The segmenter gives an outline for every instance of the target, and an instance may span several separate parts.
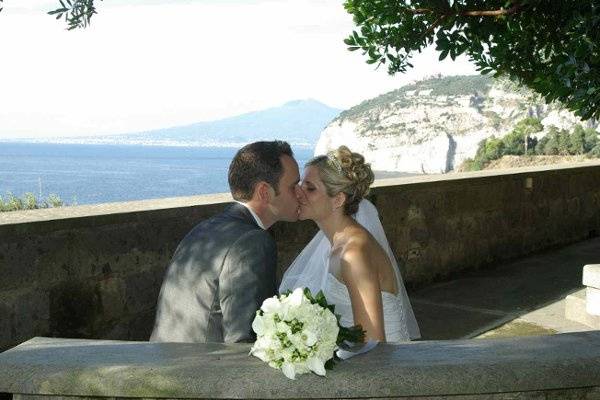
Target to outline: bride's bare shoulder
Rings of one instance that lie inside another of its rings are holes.
[[[371,264],[369,261],[370,257],[369,255],[372,250],[371,235],[365,230],[361,228],[356,229],[351,231],[344,244],[340,253],[340,258],[343,264],[346,268],[357,269],[371,269]]]

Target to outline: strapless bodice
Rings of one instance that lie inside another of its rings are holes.
[[[387,342],[397,342],[410,340],[408,332],[404,308],[401,296],[395,295],[388,292],[382,292],[382,299],[385,333]],[[353,326],[354,322],[350,296],[348,291],[346,285],[341,282],[332,274],[328,272],[324,293],[329,304],[335,304],[335,313],[340,315],[340,321],[343,326]]]

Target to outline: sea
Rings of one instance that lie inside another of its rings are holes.
[[[239,148],[227,147],[202,147],[166,146],[30,143],[0,142],[0,196],[4,197],[11,193],[20,197],[27,193],[33,193],[36,197],[44,199],[51,194],[58,195],[67,205],[79,205],[104,203],[228,192],[227,177],[228,165]],[[313,156],[314,148],[291,146],[300,167]]]

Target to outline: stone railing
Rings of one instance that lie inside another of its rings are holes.
[[[143,340],[148,338],[152,326],[155,305],[165,268],[180,239],[197,223],[224,209],[231,200],[229,195],[215,195],[4,213],[0,215],[0,351],[37,336]],[[391,245],[402,266],[404,277],[409,287],[444,278],[463,270],[484,267],[541,250],[574,242],[598,235],[600,231],[600,161],[574,165],[389,179],[376,182],[371,198],[378,208]],[[307,221],[299,223],[278,223],[271,230],[278,243],[280,273],[316,231],[314,224]]]
[[[248,354],[250,345],[197,344],[102,341],[36,338],[0,355],[0,396],[13,400],[168,399],[357,399],[383,398],[485,400],[544,399],[600,399],[600,331],[509,339],[413,342],[404,344],[381,344],[370,352],[339,363],[325,378],[310,374],[298,376],[294,381],[285,378],[283,374]]]

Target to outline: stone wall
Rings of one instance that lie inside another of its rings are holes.
[[[198,222],[224,209],[230,200],[228,194],[5,213],[0,217],[0,351],[36,336],[45,336],[145,340],[151,331],[155,304],[165,268],[180,239]],[[417,286],[445,278],[463,270],[489,266],[541,250],[574,242],[598,235],[600,231],[600,161],[577,165],[390,179],[377,181],[370,197],[378,208],[391,245],[400,262],[408,286]],[[312,222],[276,224],[271,230],[278,243],[280,271],[285,268],[316,231]]]

